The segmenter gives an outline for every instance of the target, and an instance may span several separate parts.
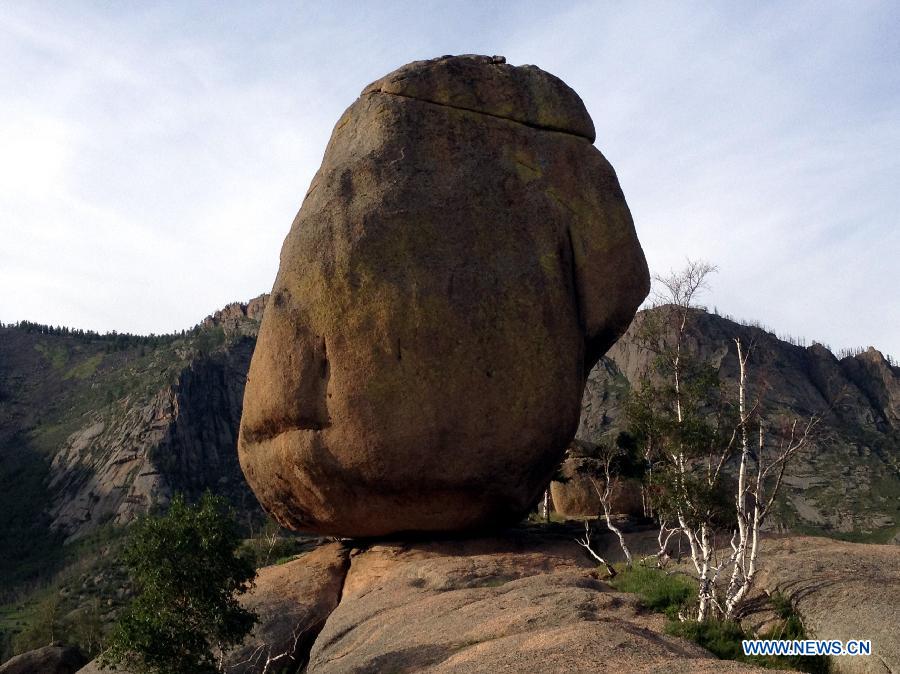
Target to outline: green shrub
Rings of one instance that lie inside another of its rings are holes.
[[[122,558],[131,573],[136,591],[135,597],[118,622],[109,641],[109,647],[101,657],[103,664],[118,663],[133,671],[157,673],[170,672],[212,673],[218,671],[213,649],[227,650],[242,641],[256,621],[256,616],[239,605],[237,596],[247,591],[256,573],[251,560],[236,554],[241,541],[237,526],[223,499],[207,492],[196,506],[188,506],[180,496],[173,499],[168,513],[160,517],[145,517],[134,525]]]
[[[747,637],[741,627],[736,622],[712,621],[701,622],[691,621],[670,621],[666,629],[667,633],[685,638],[696,643],[721,659],[736,660],[746,660],[740,642]]]
[[[13,643],[15,653],[21,653],[48,645],[52,642],[63,638],[62,609],[60,598],[56,592],[51,591],[35,606],[28,622],[22,631],[15,635]]]
[[[681,575],[668,574],[659,569],[636,565],[629,568],[621,569],[619,574],[609,581],[612,586],[621,591],[637,594],[643,606],[652,611],[666,614],[670,619],[676,619],[679,610],[687,606],[696,593],[696,585],[692,580]]]
[[[775,611],[784,622],[779,626],[760,636],[760,638],[771,639],[805,640],[807,636],[801,618],[794,608],[788,596],[777,592],[768,597]],[[828,656],[797,656],[783,657],[753,658],[752,662],[769,667],[779,667],[817,674],[827,674],[830,670]]]
[[[761,667],[775,669],[789,669],[816,674],[827,674],[829,670],[829,662],[827,656],[744,656],[741,644],[742,640],[754,638],[743,630],[738,623],[711,620],[700,623],[696,621],[670,621],[667,627],[667,633],[689,639],[722,659],[747,662]],[[783,615],[786,625],[759,637],[767,639],[795,639],[802,640],[807,638],[799,618],[791,608],[789,614]],[[776,602],[776,611],[781,612]]]
[[[769,598],[771,603],[775,611],[784,622],[781,626],[776,628],[770,633],[765,635],[766,638],[781,639],[794,639],[801,640],[806,639],[806,634],[800,617],[795,611],[789,597],[781,593],[775,592]]]

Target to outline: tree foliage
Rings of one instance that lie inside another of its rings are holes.
[[[662,520],[696,526],[702,521],[721,526],[731,522],[729,477],[721,470],[736,452],[736,429],[739,418],[733,395],[721,379],[717,367],[697,353],[688,338],[694,312],[699,311],[691,305],[685,306],[672,303],[659,306],[652,314],[646,314],[641,327],[640,344],[654,354],[650,367],[625,404],[630,433],[643,452],[647,466],[647,493],[653,514]],[[678,300],[691,302],[690,296]]]
[[[239,605],[238,596],[249,590],[256,572],[251,561],[236,554],[241,541],[237,526],[223,499],[206,492],[198,505],[188,505],[181,496],[175,496],[166,515],[143,518],[135,524],[123,553],[123,560],[129,569],[136,587],[135,598],[118,622],[101,659],[102,665],[121,664],[134,671],[158,674],[179,672],[200,674],[222,671],[216,656],[241,642],[256,622],[256,616]]]
[[[676,534],[687,539],[698,581],[697,620],[703,623],[713,611],[731,620],[751,589],[758,567],[760,531],[775,501],[790,458],[807,445],[820,416],[779,422],[761,417],[765,387],[755,386],[755,401],[749,392],[748,371],[753,344],[744,344],[739,336],[733,336],[740,376],[735,390],[725,386],[718,373],[722,354],[704,354],[694,334],[693,323],[703,310],[694,302],[715,267],[703,261],[689,261],[684,270],[658,277],[655,310],[645,313],[638,327],[638,345],[655,356],[626,406],[630,432],[643,455],[646,464],[645,495],[660,526],[658,564],[665,563],[667,542]],[[718,587],[726,578],[727,588]]]

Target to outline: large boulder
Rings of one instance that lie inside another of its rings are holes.
[[[449,531],[501,525],[521,517],[538,498],[576,430],[586,373],[627,327],[649,288],[647,266],[613,168],[593,145],[594,126],[580,98],[563,81],[533,66],[512,67],[498,57],[464,56],[411,63],[369,86],[337,123],[320,168],[287,237],[248,376],[239,441],[240,464],[261,503],[283,525],[300,530],[348,536],[374,536],[407,531]]]

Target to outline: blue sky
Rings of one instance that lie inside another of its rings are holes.
[[[894,2],[656,3],[418,2],[273,3],[3,3],[0,15],[0,320],[25,319],[105,330],[163,332],[188,327],[227,302],[247,299],[272,287],[278,252],[338,117],[366,84],[408,61],[453,53],[503,54],[513,64],[533,63],[561,77],[581,94],[597,127],[597,145],[616,168],[653,272],[665,272],[692,256],[708,259],[720,267],[705,302],[738,317],[760,320],[776,330],[840,347],[873,345],[900,357],[900,227],[900,4]]]

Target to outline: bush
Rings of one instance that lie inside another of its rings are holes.
[[[666,614],[670,619],[676,619],[678,612],[686,606],[696,593],[695,584],[689,579],[680,575],[670,575],[658,569],[636,565],[629,568],[621,569],[619,574],[608,582],[620,591],[638,594],[642,604],[649,610]]]
[[[237,596],[249,590],[256,572],[251,561],[236,554],[241,541],[237,526],[223,499],[206,492],[197,506],[187,505],[181,497],[175,497],[166,516],[141,518],[134,526],[123,554],[123,561],[130,570],[136,590],[135,598],[120,619],[112,634],[109,647],[100,658],[103,665],[120,663],[130,670],[149,673],[184,672],[199,674],[218,672],[213,650],[224,651],[242,641],[256,621],[256,616],[240,606]]]
[[[783,625],[776,629],[770,634],[765,635],[768,638],[781,639],[796,639],[801,640],[806,638],[806,634],[800,617],[795,611],[789,598],[781,593],[776,592],[771,595],[769,599],[775,611],[784,621]]]
[[[706,622],[689,621],[683,622],[671,621],[667,626],[667,633],[689,639],[722,659],[741,661],[767,668],[778,669],[789,669],[816,674],[827,674],[830,670],[828,656],[745,656],[741,644],[742,640],[754,638],[750,635],[746,634],[738,623],[711,620]],[[790,615],[785,616],[785,627],[759,637],[767,639],[792,639],[802,640],[807,638],[799,618],[791,608]]]
[[[808,639],[800,616],[795,610],[789,598],[783,594],[775,592],[769,598],[778,616],[784,621],[782,625],[761,636],[761,638],[774,639],[803,640]],[[827,656],[792,656],[790,657],[768,658],[753,658],[753,662],[764,666],[789,668],[814,674],[826,674],[830,671],[829,660]]]
[[[30,650],[46,646],[62,637],[63,627],[61,623],[61,602],[58,593],[51,590],[35,607],[30,621],[23,630],[16,635],[13,640],[14,649],[16,653],[23,653]]]

